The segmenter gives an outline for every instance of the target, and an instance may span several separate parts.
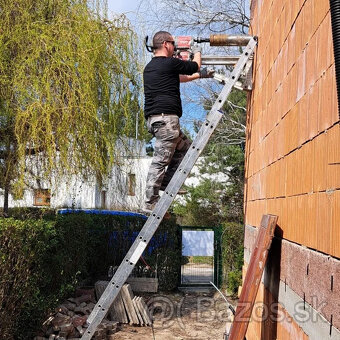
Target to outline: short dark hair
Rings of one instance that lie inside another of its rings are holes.
[[[172,35],[169,32],[165,31],[160,31],[156,33],[155,34],[153,38],[153,49],[159,49],[164,41],[169,41],[167,40],[172,39]]]

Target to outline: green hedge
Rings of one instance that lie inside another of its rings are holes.
[[[54,209],[42,207],[41,208],[37,207],[17,207],[13,208],[9,208],[7,216],[10,217],[21,220],[32,219],[56,220],[56,210]],[[3,212],[3,208],[0,208],[0,217],[4,216]]]
[[[222,229],[221,242],[222,259],[223,267],[222,280],[223,284],[228,290],[230,294],[236,295],[239,287],[242,283],[242,271],[244,248],[244,225],[234,222],[228,222],[223,225]]]
[[[81,213],[56,216],[51,212],[40,215],[40,219],[32,219],[20,220],[12,218],[0,218],[0,304],[1,336],[5,339],[32,339],[37,329],[49,310],[57,305],[62,299],[73,291],[79,281],[86,279],[94,281],[101,277],[105,277],[109,266],[119,265],[131,244],[131,240],[141,228],[146,220],[140,218],[105,215],[90,215]],[[174,289],[178,281],[178,269],[180,265],[180,255],[181,251],[179,233],[176,225],[172,219],[169,223],[162,223],[152,242],[153,248],[148,247],[146,251],[145,260],[153,269],[157,268],[161,289]],[[145,266],[139,262],[137,266],[137,271],[145,271]]]

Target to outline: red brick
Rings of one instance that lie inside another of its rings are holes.
[[[312,87],[311,87],[308,93],[308,135],[309,139],[311,139],[315,137],[317,133],[318,124],[318,120],[319,98],[319,87],[318,82]]]
[[[331,208],[332,208],[331,196],[327,193],[318,193],[317,208],[317,248],[318,250],[328,254],[330,253],[330,246],[332,235],[331,236],[332,226],[332,212]]]
[[[293,150],[297,148],[298,146],[298,108],[296,105],[291,109],[290,114],[291,114],[290,127],[290,150]]]
[[[280,158],[284,156],[285,146],[284,124],[284,123],[282,120],[275,128],[273,132],[273,133],[277,135],[277,142],[275,151],[276,151],[277,158]]]
[[[327,61],[326,63],[327,67],[334,64],[334,52],[333,39],[326,39],[328,44],[327,47]],[[330,37],[332,36],[331,21],[331,16],[329,11],[325,18],[324,22],[324,26],[325,32],[326,36]]]
[[[293,154],[294,153],[290,154],[285,157],[286,163],[286,174],[285,178],[286,178],[285,182],[286,182],[285,196],[289,196],[293,195],[293,191],[294,171],[294,163],[293,165],[294,158]]]
[[[301,146],[304,142],[308,140],[308,103],[307,96],[303,96],[299,102],[297,107],[298,121],[298,142],[297,140],[298,146]]]
[[[305,230],[305,243],[308,247],[312,248],[317,249],[317,234],[316,229],[317,207],[317,196],[316,192],[311,194],[307,195],[307,205],[306,210],[307,208],[306,216],[308,216],[308,220],[306,221]]]
[[[314,142],[309,142],[305,144],[304,144],[301,150],[302,152],[301,156],[302,160],[302,167],[303,181],[301,189],[301,193],[309,193],[313,191],[314,163],[315,165],[314,159],[315,155],[314,154]]]
[[[286,169],[286,160],[287,159],[283,158],[278,161],[279,173],[279,181],[278,196],[282,197],[283,196],[285,195],[285,187],[286,183],[285,179]]]
[[[298,153],[296,149],[295,151],[291,153],[291,166],[292,182],[291,195],[296,195],[300,193],[299,190],[299,184],[301,176],[301,175],[299,172],[299,164]]]
[[[322,72],[326,70],[334,63],[333,42],[332,36],[331,19],[330,13],[328,13],[320,26],[320,34],[318,44],[318,48],[321,53],[320,56],[325,59],[323,59],[319,60],[320,64],[320,68]]]
[[[298,79],[297,74],[298,76],[297,67],[298,66],[294,65],[291,70],[289,74],[289,84],[288,82],[289,90],[289,107],[290,109],[295,106],[295,104],[297,100],[297,95]]]
[[[301,7],[300,8],[299,1],[294,0],[296,1],[290,2],[291,12],[291,22],[294,22],[297,18],[297,16]]]
[[[296,206],[296,208],[295,212],[297,217],[296,219],[296,223],[294,227],[295,231],[295,236],[294,241],[300,244],[304,244],[305,238],[305,233],[304,235],[305,230],[306,220],[306,196],[304,195],[298,195],[300,196],[296,196],[295,202]]]
[[[331,92],[331,99],[332,97],[331,106],[331,120],[332,124],[333,124],[339,120],[339,111],[338,100],[336,84],[335,69],[335,65],[333,64],[330,68],[329,70],[330,74],[330,78],[331,86],[330,84]]]
[[[288,72],[288,40],[286,40],[283,46],[283,52],[282,63],[283,75],[282,79],[283,81]]]
[[[303,97],[306,92],[306,53],[307,52],[303,51],[300,56],[297,62],[297,82],[296,99],[297,103]]]
[[[278,54],[279,54],[281,49],[284,42],[284,28],[283,30],[284,25],[283,20],[284,20],[284,16],[283,12],[281,12],[279,17],[278,24],[279,31],[278,38]]]
[[[328,149],[327,172],[327,189],[340,189],[340,146],[339,148],[340,142],[340,125],[338,124],[332,128],[328,131],[327,135]]]
[[[277,62],[277,66],[276,64],[277,70],[277,77],[276,86],[275,90],[278,90],[279,87],[282,82],[282,81],[284,77],[283,57],[283,47],[282,47],[278,55]]]
[[[332,229],[331,250],[331,255],[336,256],[334,257],[340,258],[340,227],[339,229],[340,221],[340,192],[338,189],[334,194],[334,196],[332,208]],[[339,283],[340,281],[340,277],[338,281]]]
[[[296,30],[296,25],[294,24],[287,39],[288,44],[287,46],[288,50],[287,67],[288,73],[289,73],[291,68],[294,64],[296,59],[295,58],[295,48]]]
[[[313,1],[307,0],[304,5],[302,10],[303,12],[303,23],[302,36],[303,48],[307,45],[309,41],[312,34],[313,21],[312,2]]]
[[[316,79],[319,79],[325,71],[327,67],[327,55],[328,39],[326,38],[329,34],[323,35],[325,34],[324,29],[322,29],[323,25],[323,23],[318,29],[315,34],[316,39],[317,43],[316,56],[316,62],[315,75]]]
[[[322,77],[320,80],[320,95],[318,115],[318,131],[321,132],[328,128],[333,124],[332,119],[332,88],[333,84],[332,79],[331,69],[329,69]]]
[[[280,184],[281,180],[280,173],[280,168],[279,170],[280,163],[278,162],[276,162],[272,164],[272,168],[274,180],[274,184],[272,193],[272,197],[279,197],[280,195]]]
[[[327,1],[321,0],[323,1],[317,0],[313,0],[314,10],[314,18],[316,25],[321,23],[324,18],[329,10],[330,8],[329,2]]]
[[[315,192],[319,191],[326,190],[327,184],[327,176],[328,148],[327,137],[328,139],[327,133],[323,133],[317,137],[316,136],[314,148],[315,147],[314,171],[313,186]]]
[[[317,47],[316,42],[316,38],[314,35],[309,42],[308,46],[306,48],[306,61],[307,65],[306,78],[306,89],[307,89],[314,85],[315,82],[317,78],[315,73],[316,67],[316,53]]]
[[[284,91],[283,93],[284,88],[283,84],[280,84],[279,88],[277,90],[275,96],[276,98],[275,103],[275,107],[274,105],[275,110],[278,110],[277,117],[277,123],[281,120],[284,115],[284,107],[282,101],[283,95],[284,97]]]
[[[276,199],[275,200],[275,210],[274,208],[275,213],[278,217],[278,221],[277,224],[281,229],[284,222],[283,213],[283,207],[282,209],[284,198],[278,198]]]

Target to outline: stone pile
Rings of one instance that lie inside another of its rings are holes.
[[[55,313],[52,315],[44,322],[41,335],[34,338],[34,340],[73,340],[81,338],[87,328],[86,322],[95,305],[94,289],[83,292],[78,290],[75,298],[70,298],[63,302],[60,306],[56,308]],[[117,327],[118,321],[104,319],[102,323],[99,326],[93,338],[95,340],[113,339],[113,334],[117,332]]]

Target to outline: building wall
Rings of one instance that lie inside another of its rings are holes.
[[[89,209],[98,208],[116,210],[124,210],[137,211],[143,208],[145,197],[145,189],[147,172],[151,162],[151,157],[127,158],[123,159],[123,164],[113,168],[109,176],[101,188],[94,178],[85,180],[80,177],[74,176],[70,178],[57,179],[52,179],[52,183],[40,183],[40,189],[49,189],[51,193],[50,202],[50,207],[55,208],[76,208]],[[30,207],[34,206],[34,188],[39,188],[33,179],[30,183],[31,188],[27,188],[22,199],[16,201],[10,194],[9,199],[9,207]],[[132,196],[129,190],[129,175],[135,175],[134,191]],[[4,195],[2,191],[0,194],[0,206],[3,206]],[[105,203],[103,200],[103,192],[105,192]]]
[[[121,164],[114,167],[102,187],[97,184],[95,178],[89,178],[87,181],[80,177],[74,176],[57,180],[53,179],[51,183],[40,183],[40,189],[50,189],[50,207],[54,208],[99,209],[141,211],[144,207],[147,175],[152,159],[151,157],[145,155],[141,157],[125,157],[121,159]],[[198,159],[197,163],[193,168],[191,172],[191,176],[186,179],[185,185],[190,186],[195,186],[199,185],[201,181],[207,178],[218,181],[223,183],[227,183],[227,176],[221,173],[209,174],[200,174],[199,169],[202,163],[202,159]],[[33,207],[35,200],[34,189],[39,187],[34,180],[27,180],[30,184],[30,188],[24,189],[24,196],[18,200],[9,195],[9,207]],[[129,177],[132,174],[135,178],[133,194],[129,190]],[[0,207],[3,207],[4,197],[4,192],[0,190]],[[185,203],[185,198],[177,195],[176,200],[182,203]],[[103,192],[105,192],[105,203],[103,200]]]
[[[246,253],[253,247],[255,240],[251,235],[252,227],[259,226],[262,215],[268,213],[277,215],[283,239],[281,251],[286,255],[275,280],[277,289],[283,281],[306,305],[315,309],[329,324],[329,332],[337,335],[336,328],[340,329],[340,316],[335,307],[340,305],[340,293],[338,289],[331,297],[330,292],[334,292],[334,283],[340,281],[340,169],[340,132],[329,0],[251,0],[251,34],[258,36],[258,46],[255,54],[253,91],[250,96],[247,124],[245,206],[246,236]],[[292,319],[303,332],[302,337],[295,337],[293,329],[280,339],[318,339],[316,329],[303,327],[302,322],[294,315]],[[266,323],[255,327],[256,323],[251,323],[249,329],[249,339],[264,339]],[[273,295],[278,299],[280,291],[273,292],[273,286],[263,281],[265,296]],[[312,298],[313,294],[321,297],[328,307],[320,309]],[[300,251],[288,256],[293,249],[291,245],[296,245]],[[314,278],[306,274],[310,269],[314,272]],[[333,260],[328,263],[324,261],[323,255]],[[276,334],[282,325],[277,323]],[[281,268],[284,264],[292,270]],[[330,303],[330,299],[335,299],[336,304]],[[309,248],[312,253],[302,251]],[[263,300],[263,294],[257,298]]]

